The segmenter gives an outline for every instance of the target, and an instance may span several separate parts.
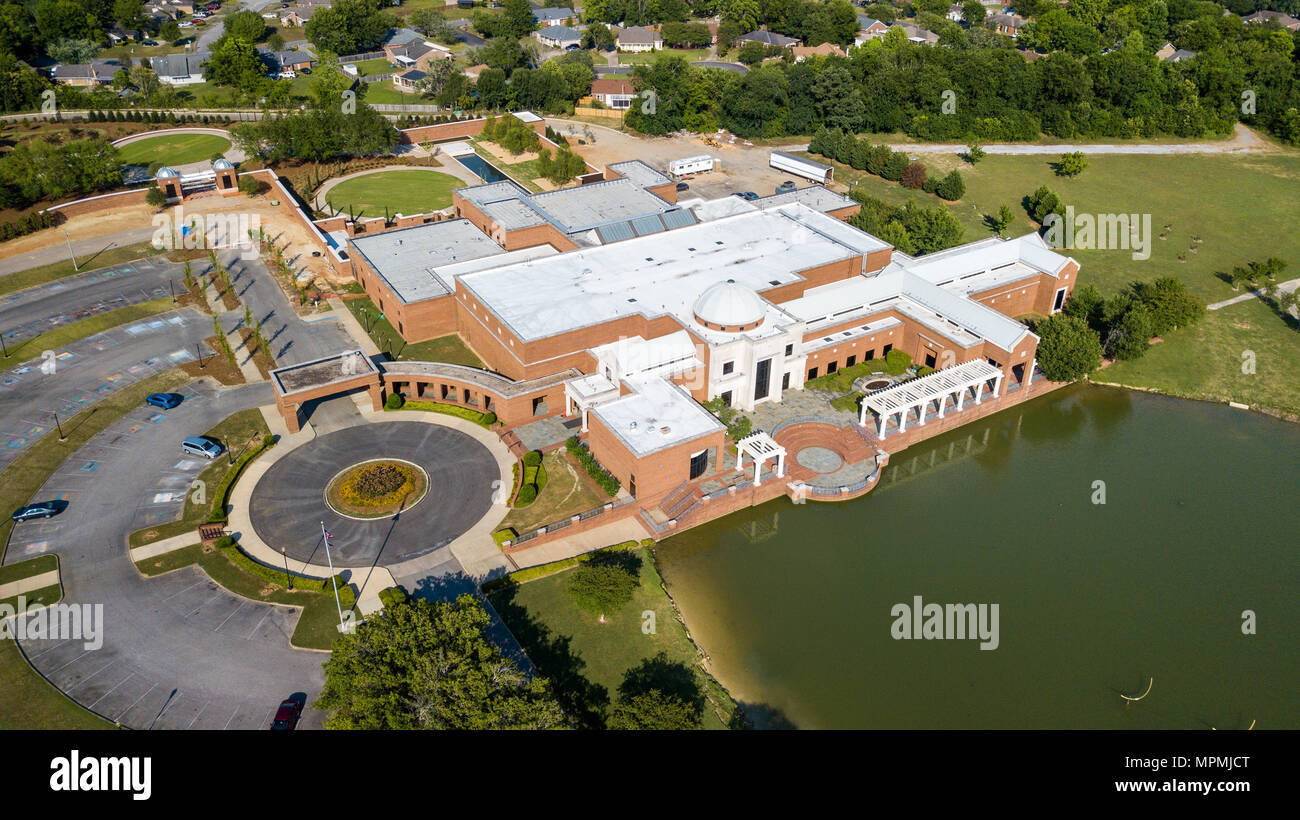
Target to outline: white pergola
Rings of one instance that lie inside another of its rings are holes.
[[[744,469],[743,460],[746,454],[750,455],[754,463],[754,483],[756,487],[761,485],[761,470],[768,459],[776,457],[776,478],[783,478],[785,459],[787,451],[765,432],[760,431],[751,434],[737,442],[737,469]]]
[[[877,434],[884,439],[890,417],[897,416],[899,433],[905,431],[908,416],[913,409],[917,409],[920,425],[925,424],[927,412],[933,403],[937,401],[937,417],[943,418],[950,399],[954,408],[961,411],[970,390],[974,390],[973,400],[977,405],[982,401],[984,390],[992,381],[991,396],[999,396],[1004,373],[984,360],[974,360],[868,394],[862,399],[859,426],[866,426],[868,410],[877,415]]]

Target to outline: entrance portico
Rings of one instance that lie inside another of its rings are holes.
[[[588,432],[588,411],[599,404],[619,398],[620,392],[618,385],[609,379],[599,374],[593,374],[565,381],[565,418],[571,417],[577,410],[581,415],[581,423],[580,432],[584,433]]]
[[[859,426],[866,426],[868,410],[877,416],[877,435],[884,440],[890,419],[897,416],[898,432],[905,432],[908,418],[913,410],[917,411],[919,424],[925,424],[927,412],[934,406],[939,418],[943,418],[950,402],[955,409],[960,411],[969,395],[977,405],[983,400],[985,388],[989,388],[993,397],[1000,395],[1004,372],[982,360],[974,360],[865,395],[861,404]]]

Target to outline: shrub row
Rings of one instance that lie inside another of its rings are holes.
[[[402,402],[397,408],[386,406],[385,410],[404,409],[417,410],[447,414],[471,421],[488,429],[497,422],[497,415],[492,412],[485,413],[461,406],[436,402],[420,401],[413,401]]]
[[[213,504],[211,512],[208,518],[208,523],[225,523],[229,519],[226,510],[230,493],[234,484],[248,463],[267,449],[275,444],[274,436],[270,434],[265,434],[260,446],[245,453],[226,474],[216,488],[213,497]]]
[[[290,573],[264,565],[243,552],[231,537],[224,536],[216,542],[217,548],[234,564],[242,570],[254,576],[287,589],[291,585],[296,590],[333,594],[334,581],[337,581],[340,602],[344,608],[350,608],[356,603],[356,594],[341,573],[331,578],[317,579]]]
[[[485,582],[480,586],[484,593],[522,584],[558,573],[607,554],[632,550],[653,545],[654,541],[648,538],[640,541],[631,540],[573,557],[524,569]]]
[[[579,462],[594,481],[612,497],[617,494],[620,485],[617,479],[602,466],[575,435],[566,440],[566,448]]]
[[[920,189],[949,201],[959,200],[965,193],[965,183],[959,171],[954,170],[942,177],[930,176],[922,163],[911,160],[905,152],[896,152],[886,145],[874,145],[865,138],[860,139],[849,133],[842,133],[837,129],[822,129],[815,134],[809,145],[808,152],[834,159],[855,169],[870,173],[913,189]]]
[[[181,114],[157,111],[119,110],[90,110],[87,115],[87,121],[92,122],[132,122],[180,124],[185,123],[199,123],[203,124],[216,123],[226,123],[230,121],[225,117],[191,114]]]

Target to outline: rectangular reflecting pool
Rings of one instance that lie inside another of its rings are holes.
[[[461,164],[478,176],[486,183],[499,182],[510,178],[476,154],[467,154],[454,158]]]

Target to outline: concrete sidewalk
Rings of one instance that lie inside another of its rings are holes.
[[[199,544],[200,540],[196,528],[196,532],[186,533],[129,549],[129,554],[132,561],[137,562],[161,555],[187,547]]]
[[[51,586],[59,584],[60,580],[59,570],[55,569],[39,574],[0,585],[0,600],[5,599]]]

